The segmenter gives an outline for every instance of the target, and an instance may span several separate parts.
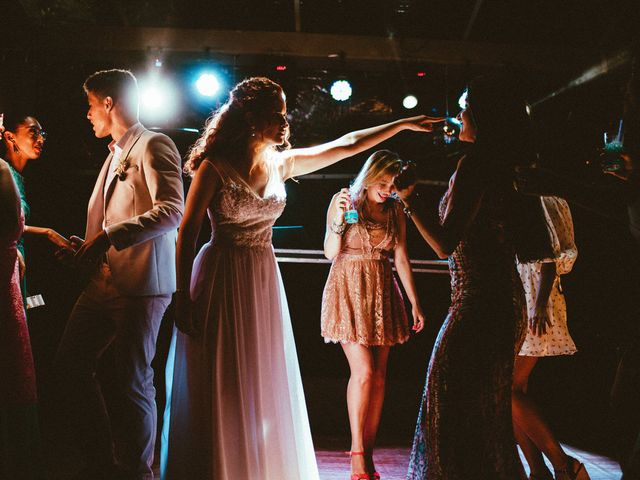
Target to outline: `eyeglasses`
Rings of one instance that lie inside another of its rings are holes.
[[[29,136],[34,140],[37,140],[39,136],[42,136],[43,140],[46,140],[46,136],[47,136],[46,132],[41,128],[37,126],[33,125],[26,128],[29,132]]]

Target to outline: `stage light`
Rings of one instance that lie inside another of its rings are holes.
[[[154,111],[160,108],[166,99],[164,93],[161,88],[157,85],[149,85],[142,90],[141,97],[142,105],[145,109],[149,110]]]
[[[462,110],[467,108],[467,100],[468,92],[466,89],[461,95],[458,100],[458,104]]]
[[[419,77],[424,77],[426,76],[426,72],[422,71],[419,71],[415,74]]]
[[[157,68],[161,68],[163,64],[162,60],[158,57],[156,57],[154,62],[154,66]]]
[[[277,65],[276,67],[276,71],[285,71],[287,70],[287,66],[285,65]]]
[[[175,111],[176,107],[177,94],[175,88],[169,81],[159,77],[154,76],[150,78],[144,78],[139,81],[140,97],[140,105],[141,109],[140,114],[143,119],[154,121],[165,120],[171,116]]]
[[[403,104],[404,108],[408,109],[412,109],[416,107],[418,103],[418,99],[413,95],[407,95],[403,100]]]
[[[212,73],[202,73],[196,82],[196,87],[200,95],[207,97],[213,97],[217,94],[220,89],[220,83],[216,75]]]
[[[352,88],[350,83],[346,80],[338,80],[334,81],[330,88],[330,93],[333,99],[337,101],[346,101],[351,97],[352,93]]]

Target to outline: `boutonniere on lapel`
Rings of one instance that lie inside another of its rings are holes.
[[[115,175],[118,177],[118,180],[123,181],[125,180],[127,175],[126,171],[130,168],[139,168],[135,165],[131,166],[127,158],[123,158],[125,159],[120,160],[118,164],[114,170]]]
[[[129,163],[126,157],[125,158],[120,160],[114,170],[115,175],[117,176],[120,181],[121,181],[125,180],[126,176],[126,171],[129,167]]]

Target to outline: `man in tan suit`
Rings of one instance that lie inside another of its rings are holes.
[[[128,70],[107,70],[90,75],[84,85],[89,105],[87,116],[98,138],[111,137],[110,152],[102,168],[89,201],[85,240],[72,236],[76,249],[75,258],[79,264],[94,268],[90,282],[76,302],[58,349],[54,366],[59,387],[65,392],[66,428],[86,456],[86,468],[74,478],[100,478],[153,479],[152,465],[157,422],[152,362],[160,322],[175,290],[175,243],[184,205],[179,152],[170,138],[147,130],[138,121],[138,93],[136,79]],[[97,361],[109,345],[114,347],[118,387],[123,398],[121,410],[127,431],[127,440],[115,461],[110,421],[95,373]]]

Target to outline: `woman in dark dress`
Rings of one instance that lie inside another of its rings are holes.
[[[515,262],[516,242],[522,239],[517,199],[512,180],[515,163],[529,161],[528,117],[524,101],[517,96],[513,87],[498,80],[485,77],[472,82],[462,100],[460,140],[472,143],[467,155],[460,160],[440,204],[439,219],[428,217],[418,205],[412,187],[399,191],[407,214],[411,217],[422,236],[441,258],[448,258],[451,277],[452,299],[450,309],[437,338],[428,368],[426,385],[420,409],[407,478],[413,480],[513,480],[526,478],[518,456],[512,428],[511,407],[511,387],[514,358],[525,332],[524,297]]]

